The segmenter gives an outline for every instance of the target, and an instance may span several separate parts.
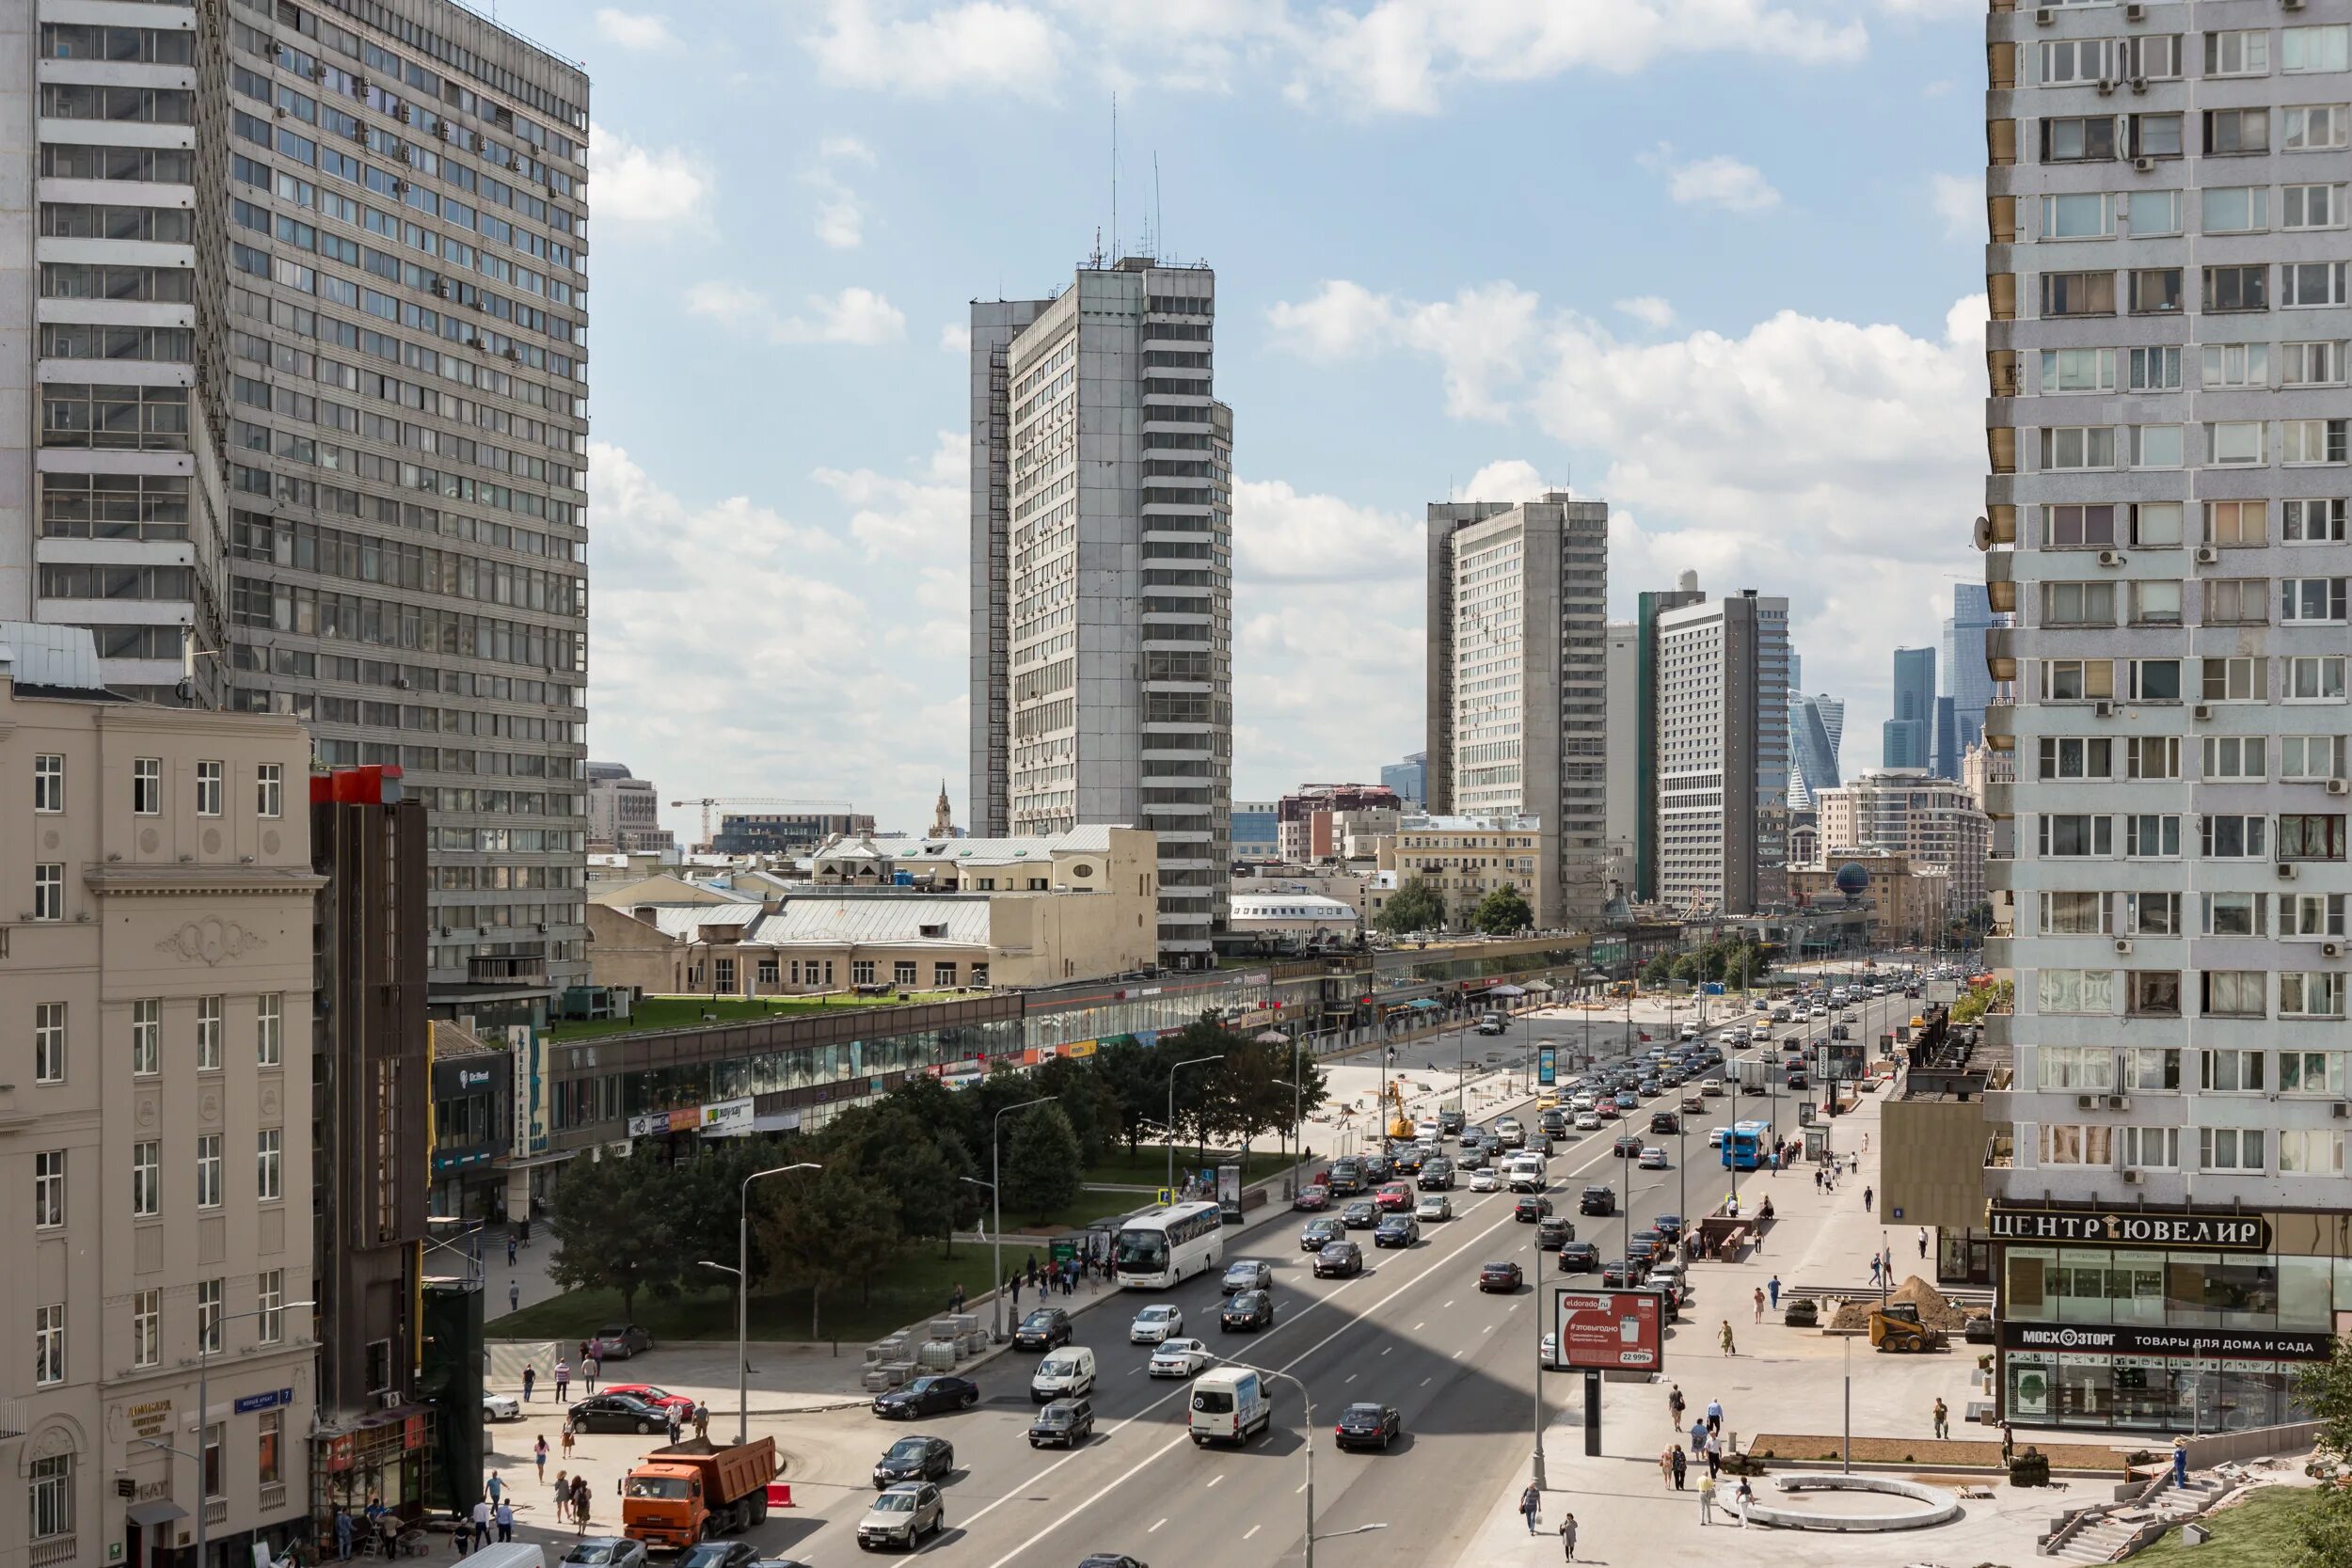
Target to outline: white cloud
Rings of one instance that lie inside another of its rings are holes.
[[[1504,390],[1521,376],[1521,357],[1536,313],[1537,297],[1506,282],[1465,287],[1451,301],[1403,304],[1347,280],[1328,280],[1304,304],[1276,303],[1267,313],[1279,343],[1314,358],[1340,358],[1401,346],[1431,352],[1443,364],[1449,412],[1457,417],[1493,418],[1502,415]]]
[[[1614,307],[1619,311],[1651,327],[1662,330],[1674,325],[1676,318],[1674,308],[1667,299],[1653,295],[1645,295],[1616,301]]]
[[[854,164],[872,168],[878,160],[870,149],[854,136],[835,135],[826,137],[819,145],[816,162],[803,173],[802,180],[818,193],[818,200],[814,221],[815,231],[820,242],[833,248],[855,248],[863,243],[865,207],[856,191],[848,184],[839,172],[842,166]]]
[[[818,148],[820,159],[850,161],[872,166],[877,163],[876,155],[866,144],[854,135],[836,135],[824,137]]]
[[[607,41],[624,49],[644,51],[674,48],[679,41],[670,30],[665,19],[658,15],[629,13],[612,7],[604,7],[595,12],[596,32]]]
[[[1639,159],[1646,166],[1662,170],[1667,175],[1668,194],[1677,204],[1711,206],[1737,213],[1760,212],[1777,205],[1782,197],[1758,169],[1736,159],[1720,155],[1677,163],[1671,144],[1661,143],[1654,151]]]
[[[849,471],[819,467],[814,476],[842,500],[855,508],[849,525],[850,535],[864,546],[868,561],[895,558],[902,563],[962,568],[969,546],[970,440],[968,432],[942,431],[925,469],[915,477],[890,476],[866,467]]]
[[[939,347],[943,353],[957,356],[968,356],[971,346],[971,335],[968,323],[951,322],[942,325],[939,341]]]
[[[1946,237],[1957,241],[1974,238],[1981,242],[1987,231],[1987,213],[1982,177],[1937,174],[1931,177],[1930,191],[1932,208],[1943,222]]]
[[[1260,583],[1319,584],[1414,579],[1422,569],[1421,526],[1415,519],[1354,505],[1331,495],[1299,494],[1282,481],[1236,481],[1233,498],[1233,531],[1236,579]]]
[[[774,344],[831,342],[870,346],[902,338],[905,316],[881,294],[861,287],[846,287],[831,297],[815,294],[806,297],[806,315],[785,315],[757,292],[731,283],[703,282],[689,288],[685,301],[690,311],[743,330],[758,331]]]
[[[620,133],[598,124],[591,127],[589,143],[594,220],[598,224],[692,227],[707,225],[715,179],[707,165],[697,155],[676,149],[651,149],[633,142]]]
[[[827,76],[850,85],[925,96],[967,89],[1037,98],[1050,95],[1061,75],[1082,69],[1112,86],[1145,81],[1174,90],[1232,94],[1248,76],[1279,83],[1286,99],[1351,113],[1437,113],[1452,99],[1491,84],[1549,80],[1576,71],[1626,74],[1673,55],[1725,52],[1809,64],[1846,63],[1865,55],[1868,33],[1858,16],[1818,16],[1816,0],[1399,0],[1337,5],[1316,0],[1190,0],[1173,6],[1104,5],[1089,0],[828,0],[822,24],[803,40]],[[1929,0],[1890,0],[1906,8]]]
[[[1522,459],[1506,459],[1488,463],[1474,472],[1468,481],[1454,489],[1450,499],[1460,502],[1470,500],[1517,502],[1538,499],[1552,490],[1565,487],[1548,482],[1534,464]]]

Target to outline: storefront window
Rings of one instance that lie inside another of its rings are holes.
[[[2010,1319],[2021,1321],[2042,1321],[2052,1316],[2052,1304],[2045,1298],[2045,1281],[2055,1256],[2053,1249],[2010,1247],[2006,1250],[2005,1263],[2007,1281],[2001,1301]]]
[[[2332,1260],[2325,1258],[2283,1256],[2277,1259],[2278,1281],[2278,1327],[2328,1332],[2334,1325],[2331,1288]]]

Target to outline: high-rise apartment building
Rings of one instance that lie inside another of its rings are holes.
[[[1545,869],[1534,882],[1544,900],[1535,909],[1538,928],[1591,928],[1605,907],[1607,503],[1554,492],[1534,502],[1432,502],[1427,517],[1427,785],[1430,816],[1531,817]]]
[[[1612,896],[1631,896],[1634,891],[1639,841],[1638,814],[1646,745],[1639,723],[1642,642],[1639,624],[1612,622],[1605,630],[1605,704],[1614,720],[1607,725],[1605,747],[1604,871]]]
[[[1939,865],[1947,871],[1952,917],[1963,917],[1985,902],[1987,863],[1991,846],[1989,821],[1964,785],[1919,769],[1867,769],[1849,783],[1815,795],[1820,853],[1825,863],[1836,864],[1849,851],[1883,851],[1905,854],[1914,865]]]
[[[586,781],[587,847],[593,851],[624,853],[665,850],[675,847],[675,833],[660,826],[660,796],[653,782],[635,778],[625,764],[588,762]]]
[[[1933,763],[1936,735],[1936,654],[1932,648],[1897,648],[1893,655],[1892,717],[1883,724],[1882,767],[1930,768]]]
[[[110,684],[134,696],[302,717],[324,764],[398,764],[434,816],[432,976],[436,1004],[488,1022],[530,1017],[555,986],[583,982],[585,588],[584,166],[588,83],[580,69],[447,0],[158,0],[131,10],[71,0],[15,7],[20,77],[0,89],[30,134],[5,182],[33,198],[0,216],[25,352],[0,373],[39,413],[0,444],[0,612],[91,628]]]
[[[1222,924],[1231,865],[1231,410],[1214,398],[1215,273],[1132,258],[1079,269],[1070,289],[1048,300],[975,302],[971,318],[971,831],[979,837],[1050,835],[1081,824],[1136,825],[1158,833],[1159,947],[1166,962],[1184,968],[1212,963],[1211,933]]]
[[[1990,678],[2015,681],[2015,703],[1988,709],[1987,737],[2016,756],[2014,784],[1988,784],[1993,813],[2014,817],[2014,858],[1993,863],[1993,883],[2014,895],[2014,932],[1988,953],[2016,977],[2015,1012],[1991,1021],[2015,1059],[1987,1168],[2000,1290],[1999,1415],[2019,1425],[2200,1431],[2288,1420],[2298,1367],[2329,1354],[2352,1283],[2337,1256],[2345,1189],[2347,804],[2346,340],[2352,336],[2343,203],[2352,159],[2352,0],[1994,8],[1988,18],[1989,510],[1978,529],[1993,610],[2016,612],[2017,627],[1989,633]]]
[[[1610,777],[1613,784],[1621,772],[1629,771],[1632,782],[1629,808],[1631,843],[1629,893],[1637,901],[1655,902],[1661,898],[1660,726],[1662,694],[1659,626],[1661,617],[1670,610],[1704,601],[1695,571],[1680,572],[1676,591],[1649,590],[1637,594],[1637,612],[1628,645],[1611,648],[1610,711],[1633,716],[1629,727],[1621,717],[1612,729]]]
[[[1396,791],[1387,785],[1307,784],[1277,801],[1279,852],[1285,861],[1301,863],[1343,853],[1343,845],[1350,832],[1364,833],[1392,832],[1404,806]]]
[[[1985,635],[1993,626],[2008,625],[2008,617],[1994,615],[1984,585],[1961,582],[1953,586],[1953,615],[1944,622],[1940,671],[1944,696],[1950,699],[1954,711],[1954,755],[1963,755],[1981,738],[1984,709],[1997,691],[1985,658]],[[1937,771],[1947,777],[1956,776],[1956,769]]]
[[[1703,598],[1661,612],[1656,619],[1658,659],[1656,755],[1659,899],[1681,911],[1741,914],[1786,903],[1789,778],[1788,600],[1749,592],[1709,602]]]

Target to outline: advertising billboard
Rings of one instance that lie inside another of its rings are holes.
[[[1554,1085],[1557,1078],[1557,1047],[1548,1044],[1539,1047],[1537,1054],[1537,1083],[1542,1085]]]
[[[1639,1290],[1590,1290],[1563,1287],[1554,1290],[1553,1315],[1559,1355],[1557,1364],[1570,1370],[1659,1369],[1662,1362],[1662,1330],[1660,1297],[1653,1291]]]

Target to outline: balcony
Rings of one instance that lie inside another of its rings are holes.
[[[515,985],[543,985],[547,979],[547,962],[544,955],[508,956],[470,956],[468,960],[468,979],[470,984]]]
[[[2016,628],[2008,626],[1989,627],[1985,633],[1985,657],[1990,676],[1995,682],[2013,682],[2016,678]]]
[[[2014,1166],[2014,1148],[2012,1136],[2008,1133],[1997,1133],[1988,1139],[1984,1166],[1988,1169],[2009,1169]]]
[[[79,1560],[76,1538],[70,1535],[35,1542],[29,1546],[25,1560],[29,1568],[63,1568]]]

